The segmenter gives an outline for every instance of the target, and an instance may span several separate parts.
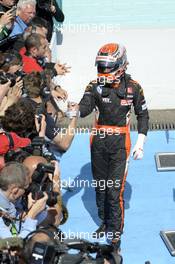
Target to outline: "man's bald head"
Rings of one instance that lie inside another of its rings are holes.
[[[29,176],[31,180],[32,178],[32,176],[37,167],[37,166],[39,163],[43,163],[46,164],[47,162],[48,161],[44,158],[40,156],[30,156],[26,158],[23,163],[29,170]]]

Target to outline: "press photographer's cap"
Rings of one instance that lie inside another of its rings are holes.
[[[31,140],[29,138],[25,138],[19,137],[16,133],[12,132],[9,133],[5,132],[1,132],[0,135],[0,155],[4,155],[5,154],[10,150],[16,150],[16,149],[25,147],[31,144]]]

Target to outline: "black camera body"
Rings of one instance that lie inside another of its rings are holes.
[[[37,242],[36,242],[32,251],[31,262],[31,264],[44,264],[55,263],[54,261],[56,254],[55,250],[54,250],[53,246],[48,245]]]
[[[42,182],[45,175],[45,173],[49,173],[53,174],[55,169],[55,168],[52,164],[48,164],[40,163],[37,165],[37,168],[32,176],[32,181],[36,183],[40,183],[39,184]]]
[[[51,2],[53,1],[49,0],[45,1],[47,0],[38,0],[37,3],[39,8],[44,9],[42,8],[47,9],[49,10],[47,11],[51,11],[48,9],[48,6],[51,6]]]
[[[57,200],[59,193],[53,191],[53,183],[49,178],[47,174],[47,173],[54,174],[55,167],[51,164],[47,164],[39,163],[37,167],[32,176],[32,183],[28,191],[32,193],[32,198],[35,200],[41,199],[44,195],[44,192],[46,192],[48,196],[47,205],[50,206],[54,206],[57,202]]]
[[[0,71],[0,84],[4,84],[8,82],[8,80],[4,72],[2,71]]]
[[[33,138],[33,139],[30,145],[24,148],[23,149],[32,155],[37,156],[43,156],[43,147],[45,143],[44,137],[37,137]]]
[[[17,78],[20,77],[22,80],[25,75],[26,75],[25,72],[21,71],[16,71],[18,72],[11,74],[13,73],[5,73],[2,71],[0,71],[0,84],[4,84],[8,82],[9,80],[10,82],[10,87],[13,87],[16,83]],[[23,85],[22,90],[22,94],[24,95],[25,93],[25,89]]]
[[[42,115],[46,115],[47,114],[46,105],[45,107],[45,102],[41,102],[43,103],[37,104],[37,106],[35,110],[35,114],[37,118],[39,126],[39,132],[41,129],[41,125]]]
[[[48,150],[48,147],[46,142],[45,141],[44,137],[37,137],[33,138],[31,145],[30,145],[25,148],[24,149],[32,155],[36,156],[40,156],[44,157],[49,163],[51,160],[55,160],[55,157],[53,153]]]
[[[8,253],[6,252],[0,251],[0,264],[19,264],[20,258],[19,260],[19,256],[17,256],[9,255],[9,251]]]
[[[92,243],[85,240],[76,239],[65,242],[67,241],[62,242],[58,242],[58,246],[50,246],[45,243],[43,244],[39,243],[35,243],[32,252],[32,257],[30,263],[33,264],[49,264],[53,263],[58,264],[74,264],[78,263],[85,264],[103,264],[105,258],[112,264],[122,264],[123,262],[122,256],[115,253],[113,247],[109,245],[104,245],[97,243]],[[77,254],[72,254],[68,251],[72,249],[77,250]],[[90,255],[92,253],[96,253],[96,259]]]
[[[31,155],[37,156],[41,156],[44,157],[49,163],[51,160],[55,160],[55,156],[47,149],[47,146],[45,146],[45,139],[42,137],[36,137],[32,140],[31,144],[26,147],[19,150],[18,151],[10,150],[5,154],[5,162],[15,161],[22,162],[24,161],[24,159]]]

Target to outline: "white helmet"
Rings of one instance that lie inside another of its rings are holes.
[[[107,44],[100,48],[97,55],[95,64],[97,65],[98,78],[103,77],[107,79],[110,79],[113,83],[114,81],[118,82],[126,70],[127,68],[128,63],[126,53],[126,49],[123,45],[115,43],[109,43],[111,44]]]

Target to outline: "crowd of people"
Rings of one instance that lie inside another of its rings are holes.
[[[60,130],[59,119],[65,115],[59,108],[57,102],[59,99],[65,101],[68,97],[66,90],[55,84],[53,80],[54,76],[69,74],[69,67],[65,64],[61,64],[52,62],[51,52],[49,45],[52,36],[53,28],[53,18],[60,22],[64,22],[64,14],[58,5],[57,1],[13,0],[1,0],[0,3],[0,230],[0,239],[17,236],[24,238],[31,232],[41,227],[53,225],[57,227],[67,219],[67,212],[62,202],[60,190],[60,171],[58,159],[70,146],[74,136],[67,131],[63,135]],[[69,104],[67,111],[69,118],[68,129],[76,127],[78,108],[77,104]]]
[[[97,184],[95,189],[98,214],[102,224],[92,235],[97,238],[110,234],[109,242],[118,256],[124,223],[124,205],[123,196],[130,152],[130,136],[129,129],[131,108],[133,105],[138,121],[138,139],[133,150],[134,159],[141,159],[143,155],[143,147],[148,128],[148,112],[142,87],[125,72],[128,64],[125,47],[121,44],[111,43],[104,46],[100,49],[96,57],[97,79],[89,83],[79,104],[72,102],[68,103],[66,112],[62,112],[58,105],[59,100],[66,101],[68,97],[67,91],[60,86],[54,83],[54,77],[68,74],[71,69],[67,65],[53,62],[49,45],[52,36],[53,24],[53,18],[60,22],[64,21],[64,15],[56,1],[26,0],[0,0],[0,227],[1,231],[0,238],[4,238],[16,236],[24,238],[40,228],[57,227],[67,219],[67,211],[62,201],[60,189],[60,177],[59,160],[62,154],[69,149],[75,134],[70,131],[75,131],[78,117],[84,117],[90,114],[95,108],[98,112],[95,127],[96,134],[91,137],[91,160],[93,176]],[[69,120],[68,127],[63,134],[60,121],[65,115]],[[118,263],[108,261],[106,257],[100,262],[87,262],[90,263]],[[105,190],[100,188],[100,180],[105,181]],[[29,255],[31,249],[24,254]],[[100,133],[103,129],[103,137]]]

